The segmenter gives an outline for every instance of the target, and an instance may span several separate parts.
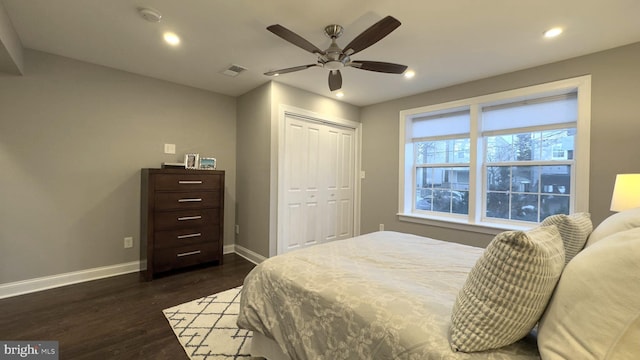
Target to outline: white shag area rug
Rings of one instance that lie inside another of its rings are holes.
[[[239,309],[240,291],[243,287],[238,287],[223,292],[198,299],[163,310],[165,316],[182,346],[191,360],[213,360],[250,359],[249,348],[252,332],[237,328],[236,321]]]

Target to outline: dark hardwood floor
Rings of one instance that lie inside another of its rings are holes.
[[[226,254],[222,266],[211,266],[167,275],[146,283],[138,273],[118,276],[0,300],[0,340],[50,340],[59,342],[59,359],[188,359],[161,311],[166,308],[241,285],[245,276],[255,265],[235,254]]]

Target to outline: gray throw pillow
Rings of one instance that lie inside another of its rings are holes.
[[[564,244],[565,250],[565,265],[579,252],[583,249],[587,240],[593,229],[593,227],[589,213],[575,213],[571,215],[561,214],[549,216],[540,224],[544,226],[553,225],[557,226]]]
[[[450,332],[450,345],[454,351],[473,352],[499,348],[514,343],[528,334],[542,315],[564,267],[565,259],[563,242],[556,226],[541,226],[526,232],[518,231],[508,231],[496,235],[472,269],[454,304]]]

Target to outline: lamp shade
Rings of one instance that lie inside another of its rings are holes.
[[[640,207],[640,174],[617,174],[611,204],[610,210],[619,212],[625,210],[633,208]]]

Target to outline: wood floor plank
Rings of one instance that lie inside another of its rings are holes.
[[[222,266],[209,266],[171,274],[146,283],[138,273],[118,276],[0,300],[0,340],[26,341],[31,340],[51,340],[59,342],[61,359],[188,359],[162,313],[163,309],[242,285],[243,279],[255,265],[236,254],[226,254]]]

